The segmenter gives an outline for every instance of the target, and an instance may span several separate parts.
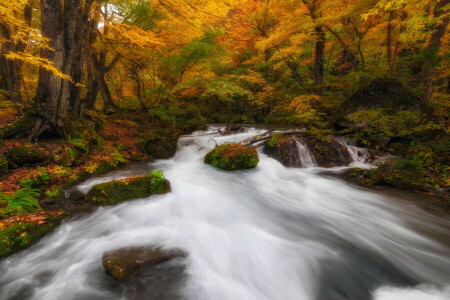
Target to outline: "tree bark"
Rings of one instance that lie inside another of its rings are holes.
[[[321,95],[323,93],[321,85],[323,84],[324,80],[324,60],[325,38],[325,34],[321,25],[315,27],[316,38],[315,49],[315,60],[313,73],[314,75],[314,83],[318,88],[318,94]]]

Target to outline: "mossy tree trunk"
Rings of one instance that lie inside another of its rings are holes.
[[[42,34],[49,39],[49,45],[53,50],[45,49],[41,50],[41,57],[52,62],[56,68],[72,78],[72,82],[57,76],[53,73],[41,68],[39,72],[38,88],[32,106],[21,119],[9,126],[4,127],[0,133],[0,137],[6,138],[16,136],[37,139],[42,133],[47,132],[58,135],[66,135],[65,125],[70,118],[81,116],[82,107],[79,84],[82,80],[82,61],[84,50],[88,44],[89,16],[91,6],[97,0],[73,0],[69,1],[59,0],[41,0],[41,12]]]

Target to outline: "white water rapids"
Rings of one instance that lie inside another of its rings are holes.
[[[242,300],[365,299],[389,300],[394,299],[426,299],[437,300],[450,299],[450,262],[449,221],[429,214],[401,199],[356,187],[314,168],[304,169],[287,168],[260,152],[260,163],[256,169],[232,172],[221,171],[203,163],[204,154],[217,143],[241,141],[258,133],[254,128],[245,132],[227,136],[198,134],[180,139],[178,152],[173,159],[158,161],[147,166],[145,172],[153,168],[162,170],[171,183],[172,193],[130,201],[111,207],[102,207],[94,212],[65,222],[55,231],[30,248],[0,263],[0,299],[70,300],[79,299],[157,299],[153,294],[139,295],[126,293],[104,274],[101,258],[105,251],[128,246],[151,245],[182,249],[188,253],[184,281],[168,299]],[[139,168],[130,168],[92,179],[76,187],[85,192],[94,184],[144,172]]]

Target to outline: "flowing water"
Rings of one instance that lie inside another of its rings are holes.
[[[305,168],[316,167],[317,165],[315,158],[311,151],[306,143],[300,141],[296,141],[296,146],[298,151],[301,164],[303,168]]]
[[[70,300],[75,299],[155,299],[159,284],[143,282],[156,291],[137,296],[126,292],[103,273],[101,255],[106,251],[126,246],[154,245],[181,249],[188,253],[186,260],[182,284],[174,286],[169,299],[245,300],[249,299],[318,299],[322,300],[357,299],[416,299],[437,300],[450,299],[450,260],[449,221],[434,216],[397,197],[358,188],[314,168],[303,169],[287,168],[261,153],[258,168],[233,172],[223,172],[202,162],[204,154],[217,143],[240,141],[262,132],[254,129],[228,136],[201,133],[180,139],[178,152],[173,159],[157,161],[144,167],[127,169],[89,180],[75,187],[85,192],[94,184],[149,171],[153,168],[161,169],[172,184],[172,193],[130,201],[111,207],[103,207],[90,214],[64,222],[56,231],[28,249],[0,263],[0,299]]]

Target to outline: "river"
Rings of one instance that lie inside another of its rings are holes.
[[[157,245],[161,247],[182,249],[187,253],[182,281],[162,298],[170,299],[241,300],[261,299],[299,300],[314,299],[439,300],[450,299],[450,221],[426,212],[402,198],[357,187],[328,174],[343,169],[327,170],[319,168],[287,168],[260,152],[260,163],[256,169],[231,172],[222,171],[203,163],[203,156],[217,143],[238,142],[262,132],[262,129],[248,129],[244,132],[224,136],[212,133],[217,128],[212,128],[210,133],[200,132],[180,139],[178,152],[174,158],[112,172],[81,183],[75,188],[86,193],[94,184],[145,172],[151,169],[161,169],[172,184],[172,193],[134,200],[110,207],[102,207],[91,213],[67,221],[35,245],[1,262],[0,267],[0,299],[70,300],[75,299],[156,299],[156,293],[139,294],[117,285],[104,274],[101,258],[105,251],[127,246]],[[144,281],[156,291],[159,284]]]

